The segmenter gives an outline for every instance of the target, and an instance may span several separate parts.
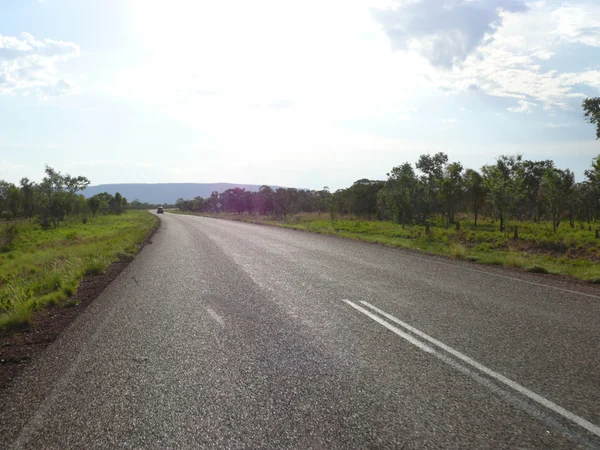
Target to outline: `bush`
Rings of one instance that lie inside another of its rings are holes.
[[[86,265],[83,271],[83,275],[86,276],[90,276],[99,275],[105,272],[106,265],[103,261],[99,260],[96,260],[91,262]]]
[[[544,274],[548,274],[550,273],[545,267],[537,265],[533,265],[526,268],[525,269],[527,272]]]
[[[451,245],[451,253],[453,257],[461,259],[465,257],[466,253],[466,251],[465,247],[461,244],[456,244],[456,243]]]

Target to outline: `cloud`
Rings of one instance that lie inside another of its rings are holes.
[[[491,35],[502,22],[502,12],[525,12],[527,8],[523,0],[422,0],[418,1],[404,2],[396,8],[380,9],[373,9],[373,17],[379,23],[390,40],[394,49],[415,51],[425,57],[433,66],[449,69],[462,63],[477,48],[489,40]]]
[[[552,20],[557,22],[556,32],[563,40],[573,43],[578,43],[590,46],[600,47],[600,6],[592,3],[585,3],[587,4],[575,5],[567,4],[558,8],[552,12]]]
[[[0,35],[0,94],[17,94],[28,95],[34,92],[43,98],[55,97],[77,92],[77,88],[70,82],[60,75],[56,67],[56,63],[80,56],[80,47],[73,43],[48,39],[36,40],[34,36],[28,33],[22,33],[20,38]]]
[[[518,113],[531,113],[532,109],[532,108],[538,106],[534,103],[530,102],[522,99],[518,101],[519,106],[511,107],[507,108],[508,111]]]
[[[476,85],[481,92],[494,96],[519,99],[519,106],[508,108],[510,112],[529,112],[537,103],[547,110],[575,108],[590,88],[600,90],[600,71],[594,68],[594,61],[590,61],[590,67],[575,71],[559,62],[553,63],[555,55],[569,56],[573,45],[586,45],[593,50],[600,47],[600,21],[594,18],[600,16],[600,7],[590,4],[556,8],[542,2],[530,3],[527,13],[500,11],[501,23],[495,26],[493,35],[467,56],[459,67],[455,67],[452,71],[438,70],[429,75],[433,83],[444,92],[450,93],[470,90],[470,86]],[[586,23],[585,17],[591,18]]]
[[[456,124],[460,122],[455,118],[446,118],[441,120],[442,123],[451,124]]]

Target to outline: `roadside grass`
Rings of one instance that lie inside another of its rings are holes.
[[[483,264],[520,268],[533,273],[565,275],[600,284],[600,239],[595,239],[595,230],[600,224],[576,223],[572,229],[567,222],[562,222],[555,234],[551,223],[511,222],[506,233],[498,231],[499,225],[498,221],[480,220],[476,228],[470,217],[460,216],[460,230],[452,225],[448,226],[440,220],[432,223],[430,235],[426,234],[424,225],[403,226],[389,222],[345,217],[336,218],[334,222],[325,214],[303,213],[281,217],[226,213],[213,214],[207,213],[191,213],[196,215],[282,227],[382,244],[393,247],[404,248],[471,261]],[[518,239],[514,239],[514,226],[518,228]],[[172,213],[183,213],[179,211],[168,211]]]
[[[63,224],[58,229],[44,230],[36,224],[29,222],[21,223],[10,231],[10,237],[6,237],[8,225],[0,224],[0,239],[10,244],[4,244],[0,252],[0,331],[7,331],[24,326],[30,321],[34,311],[46,305],[57,304],[69,304],[68,299],[74,295],[83,276],[102,274],[110,264],[121,259],[132,260],[137,250],[137,246],[157,224],[157,218],[144,211],[128,211],[121,215],[105,215],[87,219],[87,223],[82,223],[82,219],[74,219]]]

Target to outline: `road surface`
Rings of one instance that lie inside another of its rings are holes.
[[[600,290],[535,276],[336,238],[283,229],[167,213],[153,241],[15,383],[0,407],[0,448],[395,448],[600,448]]]

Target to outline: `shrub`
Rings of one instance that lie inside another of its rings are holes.
[[[466,253],[466,251],[465,247],[461,244],[456,243],[451,245],[451,254],[453,257],[461,259],[465,257]]]
[[[550,273],[545,267],[537,265],[533,265],[526,268],[524,269],[528,272],[535,273],[546,274]]]
[[[83,276],[91,276],[103,274],[105,270],[106,266],[104,261],[97,258],[87,263],[83,271]]]

